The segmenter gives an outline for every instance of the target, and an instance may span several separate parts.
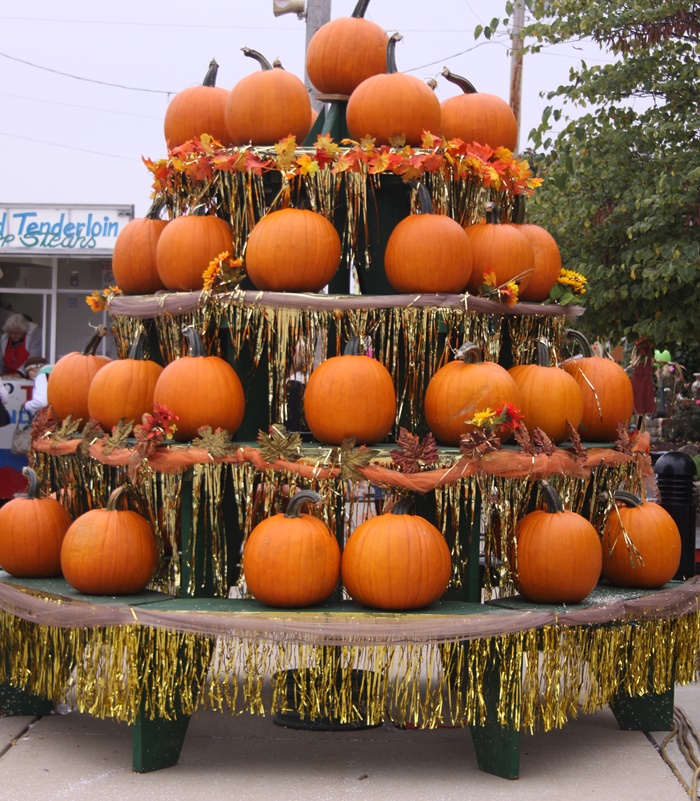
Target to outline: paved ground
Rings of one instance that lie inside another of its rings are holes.
[[[234,798],[238,801],[344,801],[348,799],[400,799],[404,801],[526,801],[685,801],[688,794],[658,751],[667,733],[622,732],[609,709],[573,721],[561,730],[522,736],[521,778],[513,782],[482,773],[478,769],[469,731],[463,730],[404,731],[390,726],[365,731],[328,733],[291,730],[274,725],[271,719],[206,712],[192,718],[178,766],[147,774],[135,774],[131,768],[131,744],[129,727],[109,720],[101,721],[76,713],[35,718],[0,718],[0,799],[94,801],[172,801],[210,801],[217,798]],[[700,686],[676,688],[676,705],[700,729]],[[668,751],[687,783],[692,782],[692,771],[673,740]]]

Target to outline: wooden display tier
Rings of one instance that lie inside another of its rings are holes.
[[[288,713],[290,687],[295,695],[294,711],[304,720],[375,725],[388,719],[397,725],[434,727],[447,724],[471,728],[480,769],[512,780],[519,775],[520,731],[538,726],[550,729],[563,726],[568,719],[610,704],[622,729],[665,730],[672,728],[674,686],[697,679],[697,642],[700,635],[699,582],[673,583],[655,592],[619,590],[601,584],[583,604],[562,607],[530,605],[516,598],[482,604],[443,600],[420,612],[398,614],[372,612],[350,602],[334,602],[313,609],[291,610],[264,608],[253,600],[175,598],[151,591],[134,598],[85,597],[76,593],[61,579],[14,579],[0,572],[0,707],[5,714],[47,714],[59,701],[98,717],[112,717],[132,725],[133,769],[142,773],[177,764],[191,714],[200,708],[258,713]]]

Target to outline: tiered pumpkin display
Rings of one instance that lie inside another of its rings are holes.
[[[133,595],[143,591],[154,575],[158,565],[158,546],[152,526],[144,517],[132,510],[119,510],[116,505],[119,497],[126,488],[123,484],[112,492],[105,509],[92,509],[77,517],[67,531],[61,547],[60,560],[64,577],[71,586],[83,594],[92,595]]]
[[[82,352],[72,352],[60,358],[52,370],[47,389],[47,399],[57,419],[62,420],[70,415],[74,421],[81,420],[84,426],[90,418],[88,400],[91,382],[100,369],[111,362],[111,358],[95,354],[96,350],[107,333],[107,328],[99,325]]]
[[[359,84],[372,76],[386,72],[386,55],[388,36],[381,26],[364,18],[370,0],[359,0],[350,17],[340,17],[325,23],[314,33],[307,48],[306,59],[307,74],[312,84],[320,93],[329,94],[350,95]]]
[[[477,413],[496,408],[505,403],[520,407],[520,393],[516,383],[506,369],[494,362],[483,361],[481,348],[470,342],[466,342],[456,352],[455,359],[439,368],[429,381],[424,400],[425,417],[431,432],[440,443],[453,446],[459,445],[462,435],[471,433],[476,427],[469,423]],[[510,433],[502,429],[498,434],[504,438]]]
[[[402,499],[391,511],[369,519],[359,525],[350,535],[342,552],[341,571],[343,583],[352,599],[368,607],[387,610],[408,610],[424,607],[440,599],[448,586],[451,576],[451,557],[449,548],[441,532],[425,518],[410,513],[408,499]]]
[[[153,294],[166,288],[158,272],[156,260],[156,251],[159,238],[169,221],[159,218],[164,206],[164,195],[159,195],[152,204],[145,217],[132,220],[122,229],[116,240],[112,257],[112,269],[116,283],[124,294]]]
[[[325,523],[315,515],[301,512],[303,505],[317,503],[322,499],[318,493],[310,491],[300,491],[290,499],[286,511],[265,519],[256,526],[245,541],[243,557],[243,572],[248,590],[258,600],[266,605],[280,607],[302,607],[317,604],[327,599],[337,587],[340,576],[341,553],[337,540]]]
[[[261,71],[249,75],[241,79],[230,92],[225,111],[225,120],[231,144],[239,146],[251,145],[272,145],[291,134],[295,136],[298,143],[303,142],[311,127],[311,104],[305,84],[296,76],[280,67],[273,67],[265,57],[257,51],[245,47],[241,50],[246,56],[254,59],[261,65]]]
[[[329,283],[337,271],[341,257],[341,244],[339,235],[333,225],[322,215],[307,209],[285,208],[267,213],[254,227],[247,241],[245,256],[245,267],[249,278],[258,289],[271,291],[318,292]]]
[[[387,73],[380,75],[375,75],[360,83],[350,96],[346,111],[346,123],[351,137],[358,141],[368,136],[375,138],[378,145],[401,141],[412,146],[421,146],[424,131],[435,133],[439,131],[441,119],[440,103],[435,94],[426,83],[414,76],[398,72],[395,57],[395,45],[402,37],[395,33],[389,40],[387,47]]]
[[[459,139],[467,143],[475,142],[496,149],[503,146],[512,151],[516,149],[518,137],[518,126],[516,117],[509,105],[501,98],[496,95],[485,93],[479,93],[470,81],[444,68],[442,74],[446,79],[460,88],[463,94],[448,98],[441,103],[442,125],[441,132],[446,140]]]
[[[190,325],[183,330],[188,344],[189,354],[172,361],[163,369],[156,382],[153,395],[153,402],[165,405],[178,419],[174,438],[179,441],[187,441],[195,438],[200,427],[209,426],[214,430],[218,428],[234,434],[241,424],[245,410],[245,396],[242,384],[233,367],[223,359],[214,355],[206,355],[201,337]]]
[[[637,495],[621,490],[614,494],[615,507],[611,510],[602,534],[602,576],[617,586],[639,588],[655,588],[664,585],[674,577],[680,565],[682,547],[680,531],[673,517],[659,504],[642,501]]]
[[[94,377],[88,393],[88,408],[90,417],[98,420],[103,429],[109,432],[121,421],[138,423],[144,414],[152,411],[155,385],[164,368],[157,362],[144,358],[145,333],[141,332],[134,342],[126,359],[114,360],[104,366]]]
[[[549,483],[540,480],[539,484],[545,508],[530,512],[518,521],[515,532],[515,557],[514,561],[516,584],[520,593],[525,599],[538,603],[556,604],[579,603],[592,592],[600,577],[602,558],[599,536],[594,527],[586,518],[574,512],[565,510],[558,494]]]
[[[511,281],[518,281],[520,291],[525,291],[534,269],[534,255],[530,243],[515,225],[501,223],[499,207],[494,203],[487,203],[485,208],[486,214],[485,222],[469,225],[465,229],[470,241],[472,252],[472,273],[468,286],[469,291],[476,294],[483,283],[486,274],[491,273],[495,276],[496,286],[502,286]]]
[[[465,290],[472,271],[472,258],[470,241],[462,226],[446,214],[434,214],[430,195],[424,184],[418,184],[419,213],[410,215],[398,223],[389,237],[384,256],[384,266],[387,279],[395,291],[409,293],[460,293]]]
[[[582,439],[591,442],[611,442],[617,439],[619,425],[627,427],[633,413],[634,405],[633,389],[630,378],[621,366],[611,359],[594,355],[592,348],[586,338],[579,331],[567,330],[567,336],[578,344],[583,358],[570,358],[563,362],[562,366],[576,381],[581,389],[584,402],[584,410],[579,429]]]
[[[203,134],[208,134],[225,146],[229,143],[225,119],[225,110],[230,91],[215,85],[219,66],[213,58],[201,85],[188,87],[174,96],[167,107],[164,122],[164,133],[168,148],[172,149]]]
[[[203,274],[212,260],[223,253],[231,254],[233,250],[233,239],[230,225],[223,219],[213,214],[207,214],[203,207],[199,207],[195,212],[174,218],[162,232],[158,240],[156,251],[156,260],[157,270],[162,282],[168,289],[176,291],[192,291],[201,290],[204,284]]]
[[[61,576],[60,556],[63,539],[72,522],[71,516],[62,504],[53,497],[40,497],[37,475],[32,468],[25,467],[22,472],[28,478],[29,484],[26,492],[17,494],[0,508],[0,568],[17,577],[39,578]]]
[[[541,340],[536,343],[537,363],[514,366],[508,370],[517,385],[520,393],[520,410],[524,417],[523,423],[528,430],[539,428],[555,443],[564,442],[570,435],[569,423],[575,431],[580,424],[583,414],[583,397],[579,386],[572,376],[562,369],[553,365],[549,345],[546,341]]]

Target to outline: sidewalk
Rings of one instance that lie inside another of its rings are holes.
[[[381,728],[350,732],[315,732],[287,729],[274,725],[271,718],[204,712],[192,718],[178,766],[147,774],[135,774],[131,768],[131,740],[129,726],[76,713],[38,718],[0,718],[0,798],[21,800],[122,801],[211,801],[216,798],[234,798],[238,801],[330,801],[389,799],[405,801],[588,801],[687,801],[689,796],[657,750],[668,733],[621,732],[609,708],[569,723],[563,730],[522,735],[520,780],[510,781],[482,773],[477,766],[470,733],[460,729],[404,731],[387,724]],[[676,687],[676,705],[700,728],[700,686]],[[668,752],[688,785],[693,775],[674,742]]]

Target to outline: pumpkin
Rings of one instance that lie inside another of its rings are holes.
[[[177,291],[193,291],[202,290],[204,283],[203,274],[213,259],[225,252],[231,254],[233,250],[233,240],[231,228],[226,221],[212,214],[206,214],[202,211],[178,217],[172,220],[162,232],[157,244],[156,253],[156,264],[158,273],[163,284],[169,289]]]
[[[109,357],[96,355],[97,348],[108,330],[102,325],[98,326],[82,352],[72,352],[61,357],[53,368],[47,386],[47,396],[48,404],[53,407],[53,414],[59,421],[69,416],[74,420],[82,420],[83,425],[88,422],[89,416],[88,396],[91,383],[97,372],[111,361]]]
[[[495,149],[504,147],[512,151],[516,149],[518,138],[518,125],[516,117],[509,105],[501,98],[492,94],[478,92],[468,80],[451,72],[448,68],[444,68],[442,74],[447,80],[461,88],[463,94],[445,99],[441,104],[442,126],[442,135],[447,140],[460,139],[467,143],[477,142]]]
[[[602,556],[599,537],[593,525],[584,517],[574,512],[565,510],[558,494],[547,482],[540,481],[541,494],[545,504],[545,509],[538,509],[527,514],[517,522],[515,531],[516,557],[516,583],[520,593],[525,599],[538,603],[560,604],[565,603],[579,603],[593,590],[599,578],[602,564]]]
[[[152,579],[158,564],[158,546],[152,526],[144,517],[132,510],[117,510],[116,505],[117,500],[125,488],[124,484],[111,493],[106,508],[89,510],[75,519],[67,531],[61,547],[60,559],[64,578],[75,590],[88,595],[130,595],[140,593]]]
[[[541,339],[537,344],[537,363],[514,366],[508,371],[518,387],[520,395],[520,410],[524,417],[523,423],[528,430],[539,428],[555,443],[564,442],[570,435],[569,424],[576,430],[581,422],[583,411],[583,397],[579,386],[572,376],[562,369],[551,364],[549,345]]]
[[[157,195],[145,217],[131,220],[120,232],[115,242],[112,258],[112,269],[116,283],[124,294],[153,294],[166,288],[158,273],[156,262],[156,249],[161,234],[168,224],[168,220],[160,219],[160,214],[165,204],[164,195]]]
[[[95,418],[108,433],[122,420],[129,422],[140,422],[144,414],[152,411],[155,385],[164,367],[155,362],[144,358],[144,347],[146,336],[143,330],[134,342],[126,359],[114,360],[104,366],[94,377],[88,392],[88,408],[90,418]]]
[[[223,145],[228,145],[228,133],[225,121],[225,110],[230,91],[216,86],[218,67],[217,61],[213,58],[201,85],[188,87],[174,96],[167,107],[164,122],[165,138],[168,148],[172,149],[203,134],[208,134]]]
[[[471,342],[466,342],[457,350],[455,359],[439,368],[429,381],[424,398],[424,411],[428,427],[439,442],[453,446],[459,445],[462,435],[470,433],[476,429],[475,425],[469,423],[476,413],[496,408],[505,403],[520,407],[520,395],[517,385],[506,369],[495,363],[482,360],[481,349]],[[511,433],[504,429],[498,432],[501,437],[506,437]]]
[[[61,576],[60,552],[65,534],[72,522],[71,516],[62,504],[54,498],[39,496],[37,475],[33,469],[25,466],[22,471],[29,481],[26,493],[17,494],[0,508],[0,566],[8,573],[16,577],[35,578]]]
[[[245,254],[245,267],[249,278],[258,289],[271,291],[318,292],[333,278],[339,266],[341,255],[340,237],[332,224],[322,215],[307,209],[286,208],[267,213],[254,227],[248,239]]]
[[[627,427],[633,413],[634,405],[633,389],[630,378],[621,366],[611,359],[594,355],[591,346],[585,337],[577,331],[569,329],[566,335],[578,344],[583,358],[569,358],[562,365],[563,369],[573,376],[581,389],[584,402],[584,409],[579,431],[583,440],[591,442],[611,442],[617,439],[620,426]]]
[[[216,355],[206,356],[201,338],[189,325],[184,330],[190,353],[171,362],[163,369],[157,380],[153,394],[153,402],[165,405],[178,419],[174,438],[180,442],[195,439],[199,428],[209,426],[214,430],[220,428],[232,434],[240,427],[245,412],[245,397],[242,383],[232,366]]]
[[[602,576],[617,586],[639,588],[655,588],[664,585],[674,577],[679,568],[682,550],[681,536],[677,524],[668,511],[658,504],[650,502],[642,502],[638,496],[625,491],[619,491],[614,494],[615,506],[609,515],[602,534]]]
[[[373,444],[384,440],[394,424],[396,411],[396,397],[392,378],[386,367],[378,361],[362,353],[359,338],[354,337],[349,340],[343,355],[328,358],[311,372],[304,395],[304,411],[308,428],[317,440],[333,445],[340,445],[345,438],[354,438],[358,444]]]
[[[314,33],[307,47],[306,64],[307,74],[312,84],[320,93],[350,95],[359,84],[372,76],[386,72],[386,55],[388,36],[382,27],[364,18],[370,0],[359,0],[350,17],[341,17],[325,23]]]
[[[495,275],[496,286],[501,286],[511,281],[518,281],[519,290],[525,291],[529,282],[534,268],[534,255],[532,247],[526,237],[513,225],[501,224],[498,206],[493,203],[488,203],[485,208],[487,221],[467,226],[465,229],[470,241],[472,252],[472,273],[468,285],[469,292],[476,294],[483,283],[485,274],[491,273]]]
[[[420,516],[408,513],[408,499],[403,499],[391,511],[366,520],[351,533],[344,547],[341,562],[342,581],[349,595],[357,602],[369,607],[387,610],[406,610],[424,607],[438,600],[446,590],[451,576],[451,557],[449,548],[442,534],[431,522]]]
[[[560,252],[557,243],[550,233],[542,227],[532,224],[520,224],[515,227],[528,240],[533,252],[533,268],[528,281],[523,285],[519,294],[519,300],[529,302],[541,302],[547,299],[552,288],[557,281],[561,272],[562,264]]]
[[[421,146],[424,131],[439,132],[441,118],[440,103],[435,94],[426,83],[414,76],[397,72],[395,56],[395,45],[402,37],[395,33],[389,40],[387,47],[387,73],[367,78],[353,91],[348,101],[346,111],[346,122],[351,138],[359,141],[368,136],[375,138],[378,144],[404,143],[413,146]]]
[[[225,119],[230,141],[234,145],[272,145],[291,134],[299,143],[303,142],[311,127],[311,104],[308,92],[303,82],[296,76],[280,67],[275,68],[257,51],[245,47],[241,49],[247,57],[255,59],[261,65],[261,71],[242,78],[230,92],[225,111]]]
[[[340,577],[340,549],[336,539],[326,524],[316,516],[299,511],[304,504],[317,503],[321,495],[311,491],[300,491],[290,499],[286,511],[263,520],[253,529],[245,542],[243,556],[243,572],[248,589],[257,600],[269,606],[286,607],[301,607],[314,605],[327,599],[334,592]]]
[[[420,213],[411,215],[400,221],[389,236],[384,257],[384,266],[388,282],[397,292],[412,293],[461,293],[466,287],[472,272],[471,246],[468,237],[460,224],[447,215],[432,213],[432,203],[429,192],[424,185],[418,184],[418,191]]]

